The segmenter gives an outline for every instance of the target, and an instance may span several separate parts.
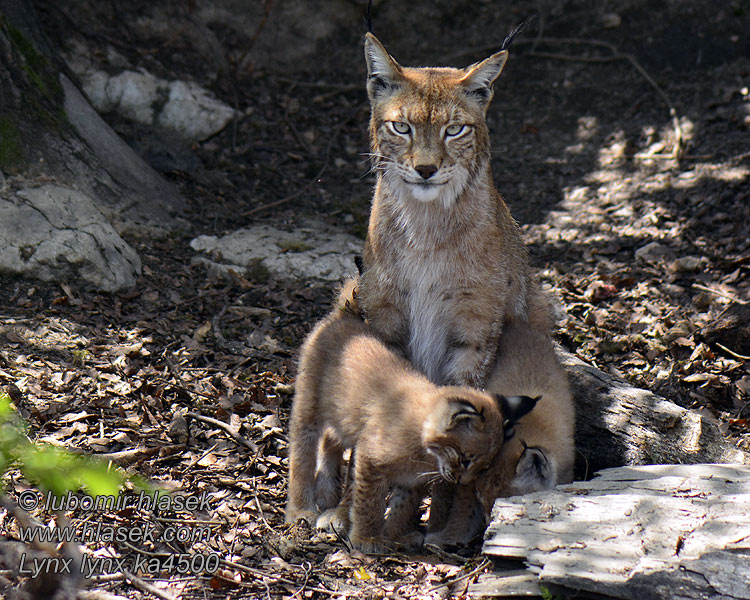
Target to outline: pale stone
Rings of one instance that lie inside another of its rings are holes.
[[[635,251],[635,256],[636,260],[651,264],[657,263],[661,261],[667,261],[674,258],[674,253],[667,247],[657,242],[652,242],[640,248]]]
[[[191,248],[207,255],[196,257],[199,262],[207,262],[215,269],[233,269],[243,275],[248,265],[258,264],[259,259],[272,275],[280,279],[293,280],[317,280],[329,282],[339,281],[348,276],[356,274],[354,256],[362,252],[362,240],[348,234],[329,232],[324,225],[316,222],[289,233],[263,224],[239,230],[223,237],[201,235],[190,243]]]
[[[13,194],[0,196],[0,271],[48,281],[69,281],[101,291],[112,292],[133,286],[142,269],[138,255],[117,233],[88,197],[74,190],[57,185],[48,184],[37,187],[23,189]]]
[[[210,95],[207,90],[192,82],[162,80],[147,72],[124,71],[112,76],[100,70],[81,75],[83,88],[93,105],[101,112],[116,112],[126,118],[147,125],[156,125],[173,131],[189,141],[201,141],[221,131],[234,118],[234,109]]]

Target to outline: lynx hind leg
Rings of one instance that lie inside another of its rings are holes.
[[[449,510],[444,521],[439,528],[434,526],[431,519],[430,527],[424,540],[424,544],[431,544],[439,546],[465,546],[483,533],[486,525],[483,507],[477,499],[472,487],[460,485],[453,488]]]
[[[420,509],[424,495],[424,489],[420,486],[410,488],[398,486],[393,489],[388,505],[388,509],[384,529],[384,537],[389,541],[394,542],[405,549],[416,549],[421,547],[424,536],[420,528]]]
[[[305,520],[309,525],[314,525],[318,515],[315,498],[315,474],[319,433],[315,428],[304,427],[296,423],[293,414],[293,423],[290,431],[288,497],[285,518],[286,523],[293,523],[301,519]]]
[[[316,521],[316,528],[329,531],[337,534],[343,536],[347,535],[351,528],[350,513],[353,500],[353,478],[354,452],[350,458],[347,472],[347,476],[342,496],[338,505],[323,511]]]
[[[315,503],[320,511],[325,511],[338,505],[341,497],[341,491],[342,481],[341,474],[343,463],[343,447],[331,430],[326,430],[320,441],[317,456],[317,465],[315,477],[314,495]]]

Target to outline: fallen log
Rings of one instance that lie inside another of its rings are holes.
[[[601,469],[626,465],[702,463],[750,463],[750,455],[737,449],[725,439],[716,424],[697,412],[685,409],[647,390],[636,388],[585,363],[571,354],[558,347],[557,355],[568,374],[576,404],[576,446],[584,464],[577,466],[577,477],[582,478]]]
[[[468,589],[472,597],[560,596],[607,597],[631,600],[692,600],[697,599],[750,600],[750,466],[701,465],[658,465],[605,469],[593,480],[558,487],[554,490],[498,500],[494,506],[491,523],[485,535],[483,554],[496,561],[522,561],[528,569],[499,570],[482,576]]]

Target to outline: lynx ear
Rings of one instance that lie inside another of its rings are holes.
[[[365,56],[368,73],[367,90],[371,103],[375,100],[377,96],[384,92],[388,92],[399,87],[398,83],[401,77],[401,66],[393,59],[379,40],[373,34],[368,32],[365,36]]]
[[[507,397],[497,394],[495,396],[501,409],[504,421],[503,425],[505,433],[505,440],[510,439],[514,433],[514,427],[521,418],[532,410],[541,398],[541,395],[533,398],[526,396],[515,396]]]
[[[484,422],[485,418],[483,412],[479,410],[471,403],[465,400],[458,398],[449,399],[448,415],[449,413],[449,422],[447,430],[452,430],[460,425],[465,424],[471,427],[480,422]]]
[[[482,61],[469,66],[464,69],[466,73],[462,79],[463,84],[466,89],[466,94],[471,98],[478,102],[485,110],[493,96],[493,84],[503,69],[508,57],[508,52],[503,50]]]

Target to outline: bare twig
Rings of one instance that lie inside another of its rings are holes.
[[[252,479],[254,498],[260,517],[262,521],[265,526],[269,531],[273,531],[273,528],[269,524],[266,519],[260,501],[257,486],[256,479],[254,476]]]
[[[258,448],[256,444],[250,440],[246,439],[237,432],[228,424],[219,420],[193,412],[188,412],[185,416],[219,428],[239,444],[246,447],[252,452],[257,452]]]
[[[256,577],[272,579],[280,583],[296,587],[297,583],[284,577],[255,568],[246,566],[223,559],[220,559],[220,564],[231,569],[235,569],[241,571],[254,575]],[[360,595],[361,591],[352,592],[336,591],[318,587],[308,587],[307,589],[315,592],[333,596],[351,597]]]
[[[96,454],[96,457],[110,461],[121,466],[126,466],[144,458],[149,458],[162,452],[169,453],[178,452],[185,449],[185,445],[170,445],[166,446],[159,446],[147,448],[138,448],[115,452],[100,454]]]
[[[437,585],[429,589],[427,593],[431,593],[445,587],[453,585],[459,582],[472,577],[479,573],[491,564],[490,560],[484,558],[477,567],[468,572],[453,579],[451,579],[443,583]]]
[[[123,569],[122,572],[125,577],[133,586],[162,600],[175,600],[174,596],[145,581],[128,570]]]
[[[748,304],[748,301],[743,300],[733,295],[717,290],[711,288],[707,286],[697,283],[693,283],[691,287],[704,291],[708,292],[717,296],[722,297],[731,301],[739,304],[744,305]]]
[[[724,351],[733,357],[742,360],[746,361],[750,361],[750,356],[742,355],[735,352],[720,343],[715,342],[716,346],[717,346]]]

